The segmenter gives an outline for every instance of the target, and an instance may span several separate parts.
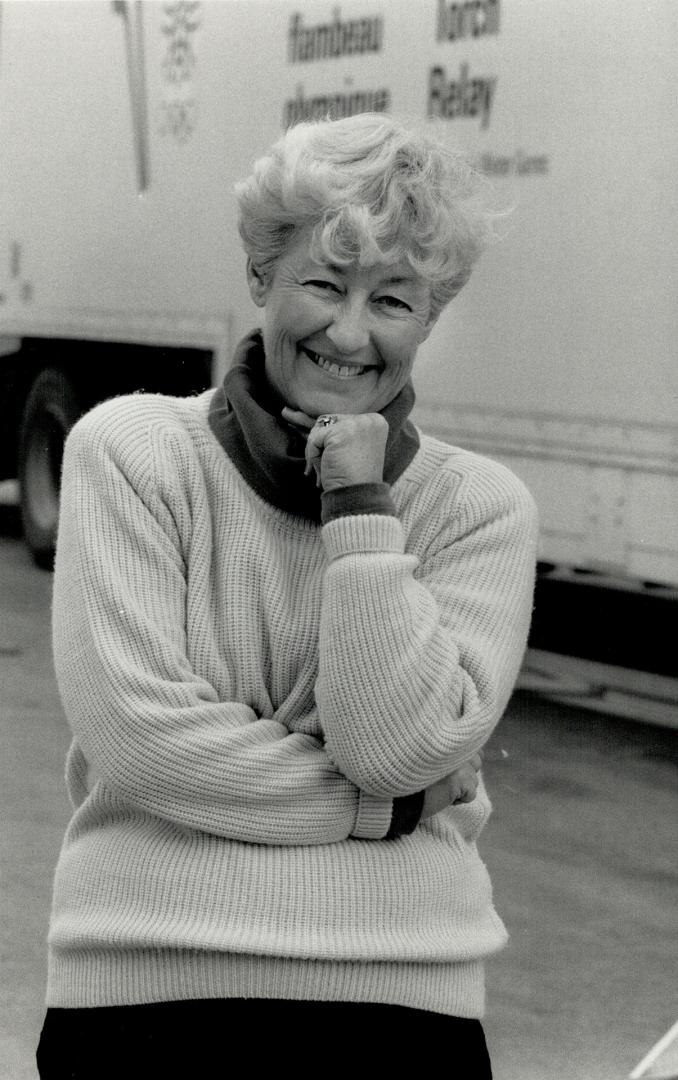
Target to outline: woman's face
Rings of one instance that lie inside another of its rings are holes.
[[[266,374],[269,382],[286,404],[315,417],[323,413],[347,413],[380,412],[400,391],[410,376],[417,349],[431,329],[429,286],[416,276],[407,262],[364,268],[355,265],[339,267],[314,260],[309,253],[311,230],[309,226],[301,231],[277,263],[271,277],[265,282],[248,267],[250,289],[255,303],[264,309],[263,330]]]

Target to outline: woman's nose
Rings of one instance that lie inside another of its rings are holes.
[[[366,346],[369,342],[368,314],[362,305],[354,304],[344,304],[337,310],[332,321],[325,331],[328,337],[340,352],[347,355],[358,351]]]

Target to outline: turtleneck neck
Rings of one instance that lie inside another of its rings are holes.
[[[283,404],[270,388],[265,376],[264,352],[261,332],[257,330],[245,337],[236,348],[233,363],[211,401],[208,420],[212,432],[248,484],[265,500],[278,508],[317,522],[321,521],[321,491],[316,487],[315,475],[305,476],[305,436],[281,417]],[[408,418],[415,401],[413,385],[409,382],[381,412],[390,426],[385,455],[384,480],[390,487],[411,463],[419,447],[418,433]]]

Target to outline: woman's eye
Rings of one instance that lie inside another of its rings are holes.
[[[311,279],[304,284],[318,288],[335,292],[340,292],[339,287],[334,283],[330,281],[321,279]]]
[[[377,297],[377,302],[384,306],[407,311],[412,311],[411,307],[405,302],[395,296],[387,295]]]

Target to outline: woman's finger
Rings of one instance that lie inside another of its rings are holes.
[[[310,446],[307,444],[305,453],[306,463],[303,475],[308,476],[315,468],[317,485],[320,483],[320,469],[321,449],[312,444]]]
[[[335,424],[324,425],[314,421],[312,426],[308,433],[306,445],[306,464],[305,474],[308,475],[313,466],[316,470],[319,484],[320,482],[320,460],[325,445]]]
[[[309,430],[315,425],[315,419],[309,416],[301,410],[295,410],[287,406],[284,406],[281,414],[286,421],[305,430]]]

